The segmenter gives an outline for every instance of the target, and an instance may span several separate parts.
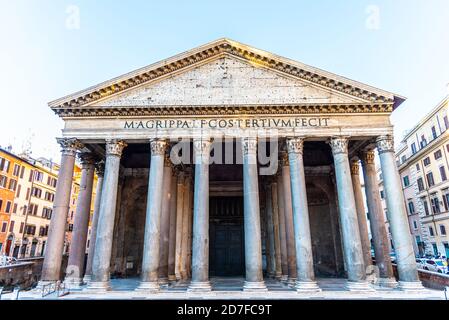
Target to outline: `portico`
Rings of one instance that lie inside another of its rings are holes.
[[[221,39],[50,103],[50,107],[66,122],[61,137],[62,162],[55,203],[60,203],[52,219],[42,281],[58,281],[64,228],[63,219],[67,213],[68,181],[71,177],[76,153],[82,154],[85,191],[78,199],[78,209],[81,213],[74,226],[76,246],[69,260],[81,273],[66,279],[78,283],[84,278],[87,291],[110,291],[110,277],[139,277],[138,294],[158,294],[168,286],[184,283],[191,294],[212,291],[211,276],[242,276],[245,280],[241,290],[249,292],[268,292],[266,280],[282,282],[302,295],[321,292],[316,277],[346,278],[349,291],[372,292],[374,287],[367,281],[367,269],[372,262],[363,205],[353,169],[362,159],[363,173],[368,185],[367,203],[374,242],[375,256],[381,270],[379,284],[396,288],[390,261],[385,260],[385,225],[381,223],[375,179],[366,155],[377,149],[384,175],[391,229],[398,259],[399,289],[420,290],[406,214],[395,163],[390,115],[402,102],[403,97],[226,39]],[[102,178],[98,185],[91,239],[85,273],[80,262],[87,230],[84,208],[90,208],[91,177],[95,163]]]

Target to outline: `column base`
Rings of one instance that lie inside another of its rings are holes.
[[[373,292],[375,291],[369,283],[368,281],[362,281],[364,280],[360,281],[348,281],[347,280],[346,287],[349,291],[358,292]]]
[[[296,291],[299,293],[315,293],[320,292],[322,291],[320,287],[318,285],[316,281],[296,281],[295,286]]]
[[[209,292],[212,290],[211,285],[209,281],[191,281],[191,282],[187,290],[189,292],[196,293],[200,293]]]
[[[69,277],[65,279],[64,282],[65,285],[69,286],[70,289],[81,289],[81,287],[84,283],[82,278],[77,278]]]
[[[171,282],[176,281],[177,280],[176,275],[169,275],[168,277],[168,281]]]
[[[92,278],[92,277],[91,275],[87,275],[87,274],[83,277],[83,281],[85,284],[89,284],[91,282]]]
[[[137,292],[154,293],[158,293],[160,290],[160,286],[158,282],[156,281],[141,281],[139,285],[135,290]]]
[[[91,281],[88,286],[83,290],[87,292],[98,293],[103,293],[111,290],[110,283],[109,281]]]
[[[398,285],[398,283],[395,278],[378,278],[376,284],[382,287],[391,288],[396,288]]]
[[[288,280],[288,275],[287,275],[283,274],[285,275],[281,275],[281,281],[283,282],[287,282]]]
[[[282,274],[278,273],[280,274],[277,273],[275,276],[275,279],[279,281],[281,281],[282,277]]]
[[[268,290],[266,286],[264,281],[257,281],[259,282],[251,281],[245,281],[243,288],[243,291],[246,292],[267,292]]]
[[[163,286],[168,284],[168,277],[162,277],[158,279],[158,283],[162,286]]]
[[[37,285],[35,289],[34,290],[41,292],[42,292],[44,286],[50,284],[56,283],[57,281],[44,280],[40,280]]]
[[[402,291],[411,292],[422,292],[426,290],[422,284],[421,281],[415,281],[411,282],[403,281],[399,281],[398,284],[397,288]]]
[[[296,282],[297,279],[292,277],[289,277],[287,281],[287,285],[291,286],[295,286]]]

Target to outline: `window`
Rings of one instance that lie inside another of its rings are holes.
[[[441,150],[436,150],[438,151],[434,152],[434,156],[435,160],[441,159],[442,158],[442,154]]]
[[[0,212],[2,209],[3,201],[4,200],[0,199]]]
[[[32,225],[27,225],[25,228],[25,233],[28,235],[35,235],[36,230],[36,226]]]
[[[37,198],[41,198],[42,194],[42,189],[34,187],[33,187],[31,191],[31,195]]]
[[[418,228],[418,226],[416,220],[413,221],[413,226],[416,231]]]
[[[23,233],[24,227],[24,222],[21,222],[20,228],[19,229],[19,233]]]
[[[413,201],[409,201],[408,204],[409,214],[414,214],[415,212],[414,204]]]
[[[36,171],[35,174],[35,178],[34,176],[35,181],[42,182],[44,177],[44,173],[42,172]]]
[[[17,189],[16,198],[19,198],[20,197],[21,185],[19,184]]]
[[[436,139],[437,138],[437,134],[435,126],[432,126],[431,131],[432,131],[432,135],[433,139]]]
[[[21,168],[20,178],[23,179],[25,168],[23,165]]]
[[[14,228],[14,226],[15,222],[13,221],[11,221],[9,229],[9,232],[13,232]]]
[[[380,195],[381,199],[384,199],[384,191],[382,190],[380,190]]]
[[[42,217],[44,218],[51,219],[52,211],[52,209],[47,207],[44,207],[42,211]]]
[[[35,216],[37,215],[38,207],[38,205],[31,203],[28,209],[28,214]]]
[[[433,196],[430,200],[431,201],[431,205],[433,214],[441,213],[440,206],[439,200],[437,196]]]
[[[6,159],[2,158],[0,158],[0,171],[2,171],[7,173],[9,170],[10,165],[10,161]]]
[[[68,231],[71,231],[69,232],[73,231],[73,224],[68,224]]]
[[[26,199],[27,200],[29,200],[30,194],[30,188],[27,188]]]
[[[449,122],[448,117],[446,114],[443,118],[445,126],[446,131],[448,128],[449,130]]]
[[[430,172],[426,174],[427,182],[429,187],[435,186],[433,185],[435,184],[434,181],[433,174],[434,173]]]
[[[424,135],[421,135],[421,140],[420,144],[421,148],[424,148],[427,144],[427,140],[426,140]]]
[[[49,176],[48,177],[47,184],[50,186],[55,188],[56,186],[56,181],[57,181],[56,179]]]
[[[32,182],[34,174],[34,172],[32,169],[30,172],[29,178],[29,182]]]
[[[431,158],[427,157],[423,160],[424,165],[426,166],[430,165],[431,161],[430,163],[430,159]]]
[[[412,154],[415,154],[417,152],[416,145],[413,141],[413,143],[411,145]]]
[[[54,194],[50,192],[46,191],[45,196],[45,200],[52,202],[54,201]]]
[[[408,176],[404,176],[403,179],[403,181],[404,187],[408,187],[410,185],[409,178]]]
[[[433,237],[434,236],[434,232],[433,227],[429,227],[429,235]]]
[[[7,222],[3,222],[1,232],[4,233],[6,232],[7,228]]]
[[[446,230],[444,225],[440,225],[440,231],[441,235],[446,235]]]
[[[14,203],[13,208],[13,213],[17,213],[17,209],[18,205],[17,203]]]
[[[419,171],[420,171],[420,166],[418,162],[416,165],[416,170]]]
[[[430,215],[429,214],[429,209],[428,204],[426,199],[425,201],[424,197],[422,200],[426,216]]]
[[[443,202],[445,209],[445,211],[448,211],[449,209],[449,195],[448,190],[447,190],[443,192]]]
[[[13,174],[14,176],[18,177],[20,173],[20,165],[16,164],[14,165]]]
[[[6,204],[5,211],[6,213],[10,213],[11,209],[11,205],[12,205],[11,201],[7,201]]]
[[[448,180],[447,179],[447,176],[445,171],[445,167],[443,166],[442,166],[439,168],[440,172],[441,180],[444,181]]]
[[[401,163],[407,162],[406,161],[406,155],[403,155],[401,158]]]
[[[2,175],[0,175],[0,187],[5,188],[6,188],[7,184],[7,177]]]
[[[13,191],[16,191],[17,185],[17,180],[13,179],[10,179],[9,184],[8,190],[9,189]]]

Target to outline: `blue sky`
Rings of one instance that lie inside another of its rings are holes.
[[[64,123],[46,106],[49,101],[221,37],[226,37],[359,81],[402,95],[409,98],[392,116],[398,138],[441,100],[449,91],[446,86],[449,82],[449,0],[391,0],[251,1],[110,1],[0,0],[0,90],[1,104],[0,145],[4,147],[12,143],[14,151],[19,152],[26,141],[30,141],[34,157],[47,156],[59,162],[59,148],[54,138],[59,135]],[[79,9],[79,24],[73,19]]]

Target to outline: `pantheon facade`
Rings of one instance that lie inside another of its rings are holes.
[[[190,292],[212,291],[211,278],[241,277],[245,279],[241,289],[245,291],[267,291],[266,280],[270,278],[284,283],[301,294],[321,291],[316,278],[345,278],[347,290],[373,291],[373,284],[397,290],[423,290],[418,276],[400,180],[395,161],[391,113],[406,99],[395,94],[227,39],[220,39],[49,103],[50,107],[65,123],[61,138],[57,139],[62,148],[61,167],[40,284],[57,281],[64,272],[66,282],[92,291],[111,290],[110,278],[140,278],[140,284],[133,290],[155,294],[174,283],[185,282]],[[82,166],[82,177],[67,270],[61,270],[61,264],[74,163],[78,155]],[[375,151],[379,155],[392,238],[397,260],[397,273],[393,269],[374,162]],[[96,193],[89,245],[87,241],[94,172],[99,176]],[[361,189],[360,174],[364,176],[365,190]]]

